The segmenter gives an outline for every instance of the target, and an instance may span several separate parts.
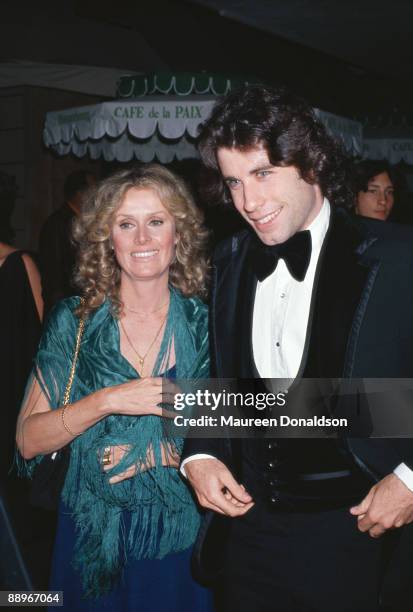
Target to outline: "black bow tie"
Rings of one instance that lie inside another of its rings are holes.
[[[311,240],[311,235],[309,229],[295,234],[285,242],[280,244],[268,246],[263,243],[257,238],[253,243],[252,256],[255,273],[259,281],[263,281],[266,278],[275,270],[280,258],[284,260],[291,275],[298,281],[303,281],[310,261],[312,245]]]

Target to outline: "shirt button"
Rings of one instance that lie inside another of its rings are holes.
[[[278,342],[276,342],[276,347],[279,347],[280,345],[280,343]]]
[[[270,499],[271,504],[276,504],[277,502],[277,498],[273,496]]]
[[[283,291],[280,296],[281,298],[285,298],[286,295]]]

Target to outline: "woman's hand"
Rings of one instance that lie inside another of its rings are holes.
[[[114,484],[135,476],[138,471],[145,471],[155,467],[155,459],[152,445],[148,449],[146,458],[144,463],[140,466],[132,465],[123,472],[109,479],[109,483]],[[104,455],[111,459],[109,464],[109,462],[103,465],[103,470],[107,472],[115,467],[122,459],[125,454],[129,451],[130,447],[129,445],[105,447]],[[161,451],[162,465],[166,467],[171,467],[177,469],[179,465],[180,457],[168,442],[166,445],[162,445]]]
[[[159,404],[163,402],[173,404],[173,395],[180,390],[172,383],[166,379],[158,378],[144,378],[135,380],[115,386],[100,389],[65,407],[64,419],[70,430],[79,435],[97,423],[111,414],[119,414],[137,416],[151,414],[166,418],[173,418],[177,413],[163,409]],[[61,448],[72,441],[74,437],[65,428],[62,423],[62,415],[63,407],[52,411],[49,401],[37,380],[33,379],[20,413],[17,426],[16,439],[20,452],[25,459],[31,459],[37,455],[51,453]]]
[[[117,414],[134,416],[153,415],[170,418],[177,416],[172,412],[164,409],[159,405],[163,402],[167,402],[170,394],[166,392],[165,386],[167,383],[166,379],[159,377],[155,378],[150,377],[135,379],[126,383],[103,389],[106,414]]]

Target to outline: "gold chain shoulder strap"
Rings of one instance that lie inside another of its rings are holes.
[[[86,318],[86,316],[82,315],[79,321],[78,326],[76,341],[74,353],[72,361],[71,369],[65,391],[62,405],[65,406],[69,403],[70,395],[75,373],[78,356]],[[80,300],[81,305],[83,306],[85,302],[85,298],[81,297]]]

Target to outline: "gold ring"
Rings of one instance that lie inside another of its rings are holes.
[[[104,450],[102,461],[102,465],[109,465],[111,462],[111,449],[110,447],[106,447]]]

